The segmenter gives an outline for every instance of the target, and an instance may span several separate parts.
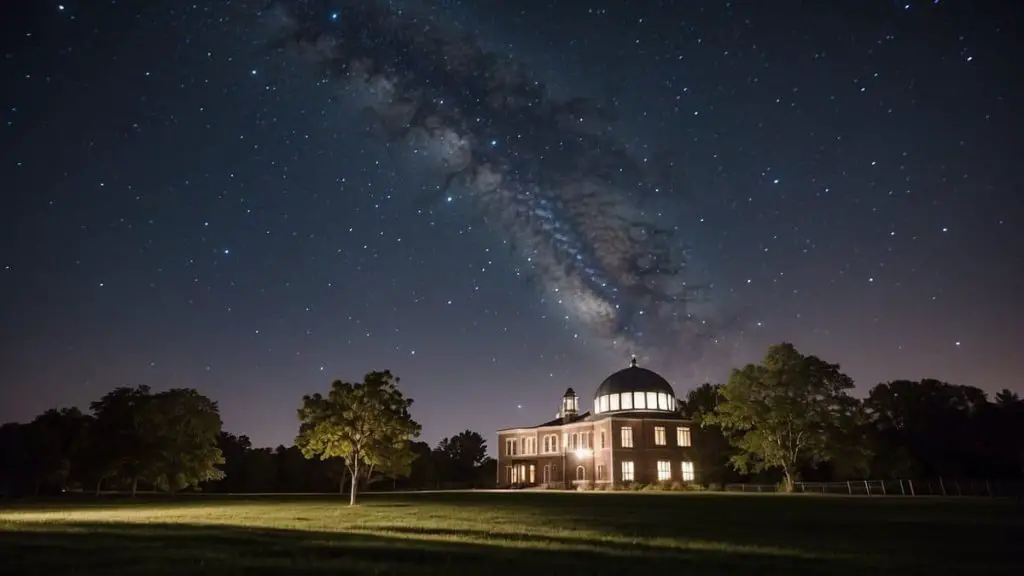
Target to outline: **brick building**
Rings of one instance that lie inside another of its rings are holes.
[[[539,425],[498,430],[498,487],[535,485],[570,488],[580,484],[691,482],[696,479],[691,450],[691,422],[681,416],[673,389],[663,377],[652,371],[638,366],[634,357],[629,367],[612,374],[601,383],[595,394],[592,412],[579,413],[579,398],[571,387],[563,395],[557,418]]]

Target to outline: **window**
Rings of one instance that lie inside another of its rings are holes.
[[[586,472],[584,466],[581,465],[576,468],[576,480],[581,481],[586,479]]]
[[[671,463],[668,461],[657,461],[657,473],[659,481],[666,481],[671,480]]]
[[[620,394],[614,394],[609,397],[609,409],[612,411],[616,411],[620,409],[619,401],[620,399]]]
[[[622,482],[629,482],[634,481],[634,463],[631,461],[621,461]]]
[[[604,430],[600,431],[600,446],[598,446],[602,449],[606,448],[606,434]]]
[[[633,392],[633,405],[634,409],[642,410],[646,408],[645,395],[643,392]]]
[[[586,449],[592,448],[590,440],[590,432],[583,432],[580,434],[581,446],[579,447]]]
[[[658,394],[654,392],[647,392],[646,397],[647,409],[654,410],[658,408],[658,402],[657,398]]]
[[[516,439],[509,438],[505,440],[506,448],[506,455],[516,455],[517,449],[516,451],[517,444]]]
[[[605,475],[605,465],[598,465],[596,468],[596,480],[601,481],[606,480]]]
[[[551,476],[551,465],[545,465],[543,469],[543,483],[547,484],[551,482],[552,477]]]
[[[667,443],[666,435],[666,431],[665,427],[661,426],[656,426],[654,429],[654,441],[655,445],[660,446],[665,446]]]
[[[669,410],[669,405],[668,401],[669,395],[664,393],[659,393],[657,398],[659,410],[665,410],[665,411]]]
[[[633,447],[633,439],[632,428],[628,426],[621,427],[621,446],[625,448],[629,448]]]
[[[633,393],[629,392],[621,393],[621,406],[622,410],[633,410]]]
[[[681,464],[682,481],[686,482],[690,482],[694,481],[695,477],[694,468],[693,462],[684,461]]]
[[[609,399],[607,395],[605,395],[600,397],[600,411],[603,412],[608,411],[608,401]]]
[[[681,447],[687,447],[691,446],[691,438],[690,429],[687,427],[677,427],[677,445]]]
[[[580,447],[579,438],[579,434],[577,433],[573,433],[572,432],[570,449],[574,450]]]

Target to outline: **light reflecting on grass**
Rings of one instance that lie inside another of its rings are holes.
[[[509,493],[449,493],[366,497],[362,506],[349,508],[341,498],[281,497],[243,498],[181,497],[139,502],[122,501],[22,506],[0,512],[0,554],[9,562],[15,547],[38,554],[31,567],[65,571],[68,550],[88,556],[75,565],[77,573],[158,573],[174,564],[181,573],[244,570],[337,570],[372,573],[450,573],[455,569],[477,573],[482,562],[493,575],[539,569],[615,573],[687,568],[688,573],[851,573],[928,570],[932,573],[1000,573],[1024,558],[1012,539],[1024,539],[1019,503],[970,502],[942,503],[906,499],[738,497],[707,495],[670,496]]]

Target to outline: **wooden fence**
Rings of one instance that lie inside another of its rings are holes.
[[[899,496],[966,497],[1019,498],[1024,497],[1024,483],[1019,481],[975,480],[939,478],[931,479],[857,480],[833,482],[795,482],[794,493],[875,496]],[[780,491],[780,486],[775,484],[757,484],[735,483],[725,485],[724,490],[730,492],[759,493],[771,493]]]

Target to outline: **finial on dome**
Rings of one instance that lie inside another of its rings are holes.
[[[637,358],[635,354],[632,354],[631,357],[630,363],[630,367],[636,367],[637,365]]]

